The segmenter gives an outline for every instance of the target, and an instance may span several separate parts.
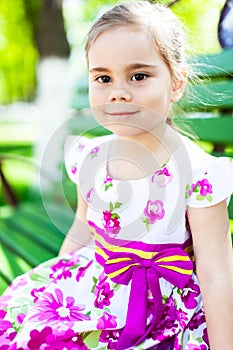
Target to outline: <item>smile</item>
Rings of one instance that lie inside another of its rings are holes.
[[[129,118],[139,112],[137,111],[130,112],[128,111],[119,111],[115,112],[105,112],[106,115],[112,117],[116,119],[125,119]]]

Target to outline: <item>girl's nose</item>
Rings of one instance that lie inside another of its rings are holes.
[[[132,100],[130,93],[123,88],[117,88],[112,90],[109,96],[109,102],[128,102]]]

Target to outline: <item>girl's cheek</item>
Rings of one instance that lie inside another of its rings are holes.
[[[101,93],[97,90],[92,89],[94,90],[89,90],[89,102],[91,107],[94,107],[98,105],[103,104],[105,103],[105,99],[102,93]]]

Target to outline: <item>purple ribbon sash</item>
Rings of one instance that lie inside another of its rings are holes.
[[[150,331],[157,325],[161,318],[162,314],[162,297],[160,287],[159,278],[163,278],[178,288],[183,289],[188,283],[191,278],[193,271],[193,262],[187,253],[182,249],[178,247],[170,247],[158,252],[150,253],[152,258],[142,258],[139,254],[127,252],[112,252],[103,265],[105,272],[114,283],[126,285],[131,281],[131,288],[125,327],[119,339],[116,350],[124,350],[130,347],[140,344],[147,336]],[[147,325],[147,310],[148,290],[150,290],[154,303],[154,307],[153,318],[149,325]]]

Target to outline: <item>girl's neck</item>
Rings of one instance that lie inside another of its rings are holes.
[[[136,145],[136,144],[139,145],[149,151],[152,152],[156,151],[160,146],[163,141],[164,136],[167,132],[168,125],[166,123],[160,124],[162,125],[156,127],[156,129],[148,131],[131,136],[117,136],[118,140],[122,141],[122,140],[131,142]],[[126,142],[124,143],[119,142],[119,144],[122,149],[124,148],[127,153],[129,143]]]
[[[164,130],[160,130],[160,134],[158,136],[158,130],[155,132],[145,133],[146,134],[127,137],[119,137],[118,135],[109,148],[107,169],[108,171],[108,175],[116,179],[135,179],[142,178],[151,174],[163,166],[170,158],[176,149],[181,143],[176,131],[169,126],[167,124]]]

